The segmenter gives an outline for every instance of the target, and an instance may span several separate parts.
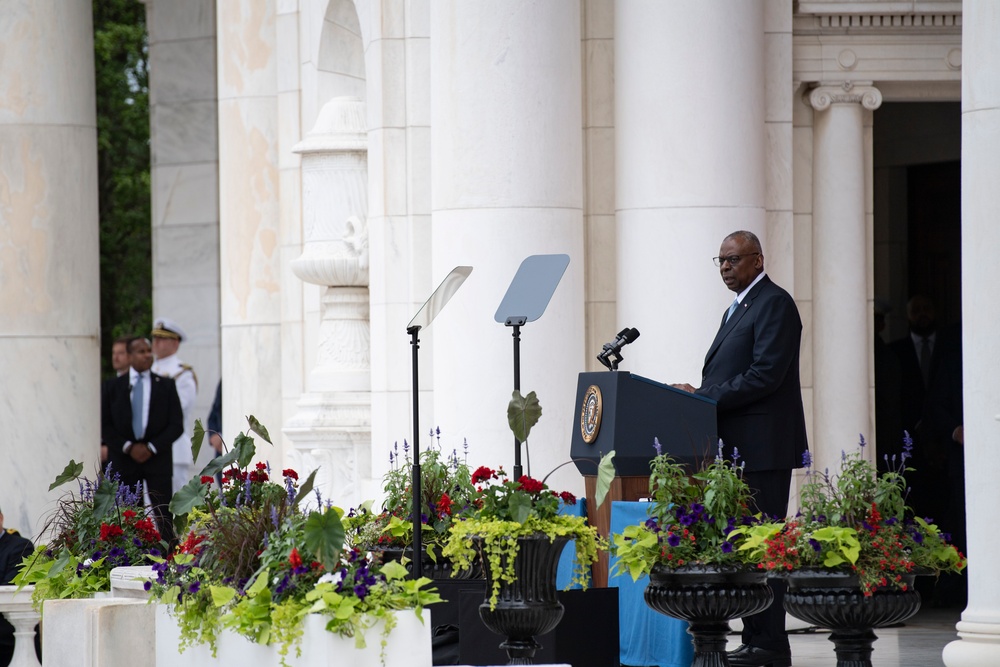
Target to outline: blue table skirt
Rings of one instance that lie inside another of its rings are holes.
[[[645,576],[634,582],[629,574],[614,576],[616,558],[611,558],[608,587],[619,587],[620,648],[621,664],[632,666],[690,667],[694,653],[691,638],[687,633],[688,623],[653,611],[646,605],[643,594],[650,578]],[[642,523],[648,518],[647,511],[650,503],[617,501],[612,503],[610,531],[620,534],[626,526]]]

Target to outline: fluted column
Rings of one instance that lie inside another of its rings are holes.
[[[732,299],[712,262],[726,234],[743,229],[753,231],[763,242],[766,270],[774,255],[766,237],[764,4],[753,2],[736,3],[632,1],[615,3],[615,113],[618,327],[638,327],[643,337],[627,348],[624,368],[661,381],[700,383],[704,355],[716,332],[720,318]],[[607,331],[605,339],[611,341],[616,331]]]
[[[994,527],[995,508],[1000,504],[1000,459],[996,454],[997,433],[1000,428],[1000,349],[993,334],[1000,319],[1000,301],[995,296],[995,253],[1000,244],[1000,199],[995,195],[1000,178],[1000,67],[1000,5],[990,0],[967,0],[963,3],[962,70],[962,249],[963,382],[965,450],[966,521],[968,533],[968,604],[957,626],[960,640],[947,645],[942,656],[947,667],[984,667],[997,664],[1000,641],[1000,581],[995,564],[995,555],[1000,549],[1000,537]]]
[[[306,390],[298,400],[298,411],[283,430],[293,443],[287,458],[301,472],[319,468],[316,480],[323,497],[344,508],[358,504],[358,479],[370,476],[371,446],[371,388],[367,222],[367,139],[365,103],[354,97],[336,97],[321,109],[315,128],[294,148],[302,157],[304,241],[303,254],[291,263],[296,277],[322,288],[320,323],[317,340],[316,363],[308,375]]]
[[[880,107],[882,94],[868,83],[846,83],[838,85],[820,85],[809,94],[809,102],[814,109],[813,198],[813,310],[814,424],[813,451],[819,469],[837,469],[841,451],[856,446],[859,432],[868,438],[872,434],[868,366],[871,338],[868,322],[867,276],[868,272],[865,214],[866,149],[863,132],[864,112]]]
[[[88,471],[96,464],[100,432],[98,188],[92,12],[90,0],[6,0],[0,8],[0,344],[0,422],[5,430],[0,452],[4,470],[0,490],[6,524],[32,535],[39,529],[59,492],[49,493],[47,487],[70,459],[84,462]]]
[[[435,420],[445,432],[468,438],[473,454],[484,462],[513,466],[513,444],[505,413],[513,385],[511,329],[494,321],[494,314],[521,261],[528,255],[566,253],[571,261],[543,317],[521,329],[521,388],[537,392],[546,413],[530,436],[531,472],[540,477],[568,458],[576,377],[584,369],[581,58],[580,1],[572,0],[472,3],[461,0],[431,2],[431,152],[433,285],[457,265],[472,265],[475,271],[427,331],[420,334],[422,346],[433,346],[433,371]],[[554,487],[583,489],[578,473],[566,466],[549,481]]]

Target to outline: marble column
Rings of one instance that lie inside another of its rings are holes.
[[[253,415],[276,436],[283,422],[281,375],[281,289],[277,81],[275,0],[235,0],[217,3],[217,28],[221,303],[223,400],[223,432],[228,443],[238,432],[247,430],[246,415]],[[273,461],[281,461],[281,450],[260,446],[258,454]]]
[[[521,391],[537,391],[545,413],[529,439],[531,474],[540,478],[568,458],[577,374],[585,368],[583,275],[581,29],[579,0],[536,0],[518,3],[471,3],[460,0],[431,2],[431,127],[432,246],[434,286],[457,265],[473,265],[474,272],[430,327],[421,332],[421,346],[433,348],[434,368],[422,367],[422,373],[433,373],[435,420],[424,428],[440,425],[441,430],[469,440],[471,459],[511,469],[514,461],[513,440],[505,416],[513,385],[512,329],[494,321],[494,315],[522,260],[531,255],[566,253],[571,261],[542,318],[521,328]],[[582,492],[582,478],[568,465],[549,479],[550,486]],[[527,473],[528,455],[521,459]]]
[[[193,407],[186,415],[185,432],[190,435],[195,419],[207,420],[220,374],[219,293],[218,115],[217,92],[215,0],[145,0],[149,48],[149,75],[152,224],[153,314],[174,319],[188,333],[178,355],[196,371],[200,389]],[[204,447],[199,463],[208,463],[214,450]]]
[[[865,206],[866,150],[863,133],[864,114],[881,106],[881,93],[869,83],[846,82],[838,85],[821,85],[810,92],[809,101],[814,110],[813,191],[813,361],[814,385],[813,450],[816,469],[838,470],[841,451],[854,449],[860,433],[871,439],[872,432],[869,384],[869,363],[872,338],[868,315],[871,310],[867,277],[869,272]]]
[[[6,429],[0,451],[4,467],[0,498],[6,525],[35,535],[60,492],[48,492],[46,488],[71,459],[84,462],[87,472],[95,469],[100,439],[99,272],[96,134],[92,12],[90,0],[9,0],[0,12],[0,314],[0,366],[4,380],[0,393],[0,421]]]
[[[306,390],[299,399],[297,412],[283,430],[293,444],[287,458],[301,474],[318,468],[316,484],[324,498],[343,508],[354,507],[360,500],[358,479],[370,477],[371,451],[371,393],[367,221],[367,139],[365,103],[355,97],[336,97],[322,108],[315,127],[294,150],[302,156],[304,243],[302,255],[292,262],[292,269],[298,278],[322,288],[321,316],[317,341],[316,364],[307,377]]]
[[[995,194],[1000,178],[1000,47],[1000,5],[989,0],[966,0],[963,4],[962,63],[962,245],[963,382],[965,450],[966,521],[968,529],[968,604],[957,627],[960,640],[947,645],[942,656],[947,667],[983,667],[996,664],[1000,637],[1000,581],[995,564],[1000,538],[992,522],[1000,500],[1000,459],[996,454],[997,433],[1000,428],[1000,349],[993,334],[1000,319],[1000,301],[995,296],[995,256],[1000,243],[1000,201]]]
[[[615,2],[615,107],[618,327],[637,327],[643,336],[626,349],[626,369],[660,381],[700,384],[704,355],[733,296],[726,288],[711,260],[727,234],[746,228],[762,239],[766,271],[772,259],[766,234],[765,159],[765,42],[764,3],[649,2]]]

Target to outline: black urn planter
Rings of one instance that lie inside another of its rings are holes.
[[[898,623],[912,617],[920,609],[920,597],[913,587],[914,575],[906,575],[902,580],[908,585],[905,591],[887,588],[875,590],[869,597],[863,594],[857,576],[850,574],[819,570],[803,570],[780,575],[789,584],[784,599],[784,608],[790,614],[809,623],[831,629],[830,641],[834,642],[838,667],[872,667],[871,657],[876,636],[872,629]]]
[[[728,620],[760,612],[773,602],[773,592],[766,582],[767,574],[763,571],[705,566],[687,566],[673,570],[654,565],[644,596],[647,605],[655,611],[689,622],[688,632],[692,635],[694,643],[693,667],[725,667],[729,665],[726,653],[727,637],[730,631]]]
[[[541,647],[533,637],[552,631],[562,619],[564,608],[557,598],[556,575],[560,555],[570,538],[558,537],[551,541],[545,534],[518,538],[519,550],[514,563],[515,581],[507,582],[502,580],[496,604],[492,610],[489,599],[492,593],[493,577],[486,555],[482,553],[480,540],[475,540],[480,550],[486,582],[486,599],[479,607],[480,618],[489,630],[507,638],[499,646],[507,652],[510,665],[533,664],[534,653]]]

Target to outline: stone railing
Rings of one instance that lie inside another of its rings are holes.
[[[10,667],[38,667],[39,663],[34,648],[35,626],[39,623],[40,616],[33,608],[31,599],[34,587],[27,586],[20,590],[13,586],[0,586],[0,613],[14,626],[15,647]]]

